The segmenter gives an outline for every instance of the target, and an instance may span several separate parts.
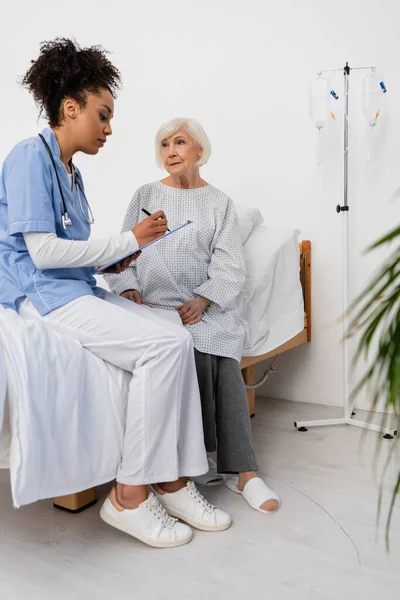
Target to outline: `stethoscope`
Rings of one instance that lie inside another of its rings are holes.
[[[83,189],[82,183],[71,159],[70,164],[72,175],[72,188],[75,184],[77,190],[80,207],[83,216],[86,222],[91,225],[94,223],[94,216]],[[72,221],[68,214],[67,208],[55,162],[50,148],[43,136],[40,133],[39,136],[45,147],[51,160],[55,172],[60,193],[63,207],[62,223],[64,230],[72,226]],[[85,199],[87,208],[87,216],[83,209],[81,197],[81,191]]]

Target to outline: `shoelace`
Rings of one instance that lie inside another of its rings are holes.
[[[156,518],[162,522],[163,527],[168,528],[173,528],[178,519],[170,516],[167,512],[163,505],[158,501],[153,505],[147,505],[149,510]]]
[[[201,507],[211,514],[212,514],[217,507],[209,503],[203,495],[199,491],[193,481],[189,481],[187,484],[187,487],[191,496],[199,503]]]

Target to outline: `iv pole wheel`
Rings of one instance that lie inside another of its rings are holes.
[[[298,428],[297,422],[294,422],[294,427],[300,432],[307,432],[308,430],[307,428],[303,426],[299,427]]]

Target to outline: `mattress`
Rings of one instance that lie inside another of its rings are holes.
[[[239,309],[245,333],[243,356],[256,356],[269,352],[283,344],[302,331],[304,327],[304,305],[302,289],[299,277],[299,230],[261,226],[253,232],[244,245],[244,250],[246,265],[246,281],[239,299]]]

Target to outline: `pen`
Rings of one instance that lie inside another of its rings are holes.
[[[151,215],[152,214],[145,209],[143,208],[141,209],[146,215],[151,216]],[[169,232],[170,231],[167,227],[167,231]]]

